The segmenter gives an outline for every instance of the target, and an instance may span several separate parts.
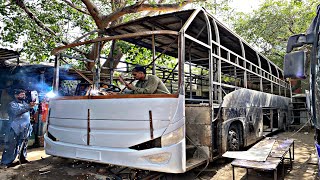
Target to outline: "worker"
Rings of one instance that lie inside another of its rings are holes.
[[[13,162],[18,154],[20,163],[26,163],[30,162],[26,159],[27,154],[27,150],[28,140],[30,135],[32,131],[32,127],[30,123],[30,114],[29,110],[37,104],[34,102],[30,102],[29,104],[25,102],[26,95],[24,90],[20,89],[16,89],[14,92],[14,100],[9,103],[8,108],[9,122],[7,131],[5,135],[5,145],[2,156],[1,164],[1,168],[11,167],[14,166]]]
[[[132,75],[136,81],[137,79],[138,81],[135,85],[135,86],[130,83],[128,83],[120,76],[119,78],[120,82],[126,86],[126,88],[127,88],[133,91],[133,94],[170,94],[170,93],[163,82],[162,82],[160,78],[159,78],[155,75],[147,75],[146,72],[145,68],[143,66],[137,65],[132,71]]]

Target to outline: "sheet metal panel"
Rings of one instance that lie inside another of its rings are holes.
[[[90,123],[90,131],[89,135],[90,141],[89,145],[109,147],[130,147],[150,140],[150,130],[149,111],[152,111],[152,115],[154,134],[154,138],[160,137],[164,133],[170,122],[179,121],[184,118],[178,107],[179,106],[183,107],[177,98],[124,98],[122,99],[84,99],[62,100],[56,100],[50,101],[50,109],[51,107],[49,132],[60,141],[63,142],[74,144],[86,145],[88,136],[88,120]],[[88,109],[90,109],[90,118],[88,119]]]
[[[268,157],[275,142],[275,139],[265,139],[261,141],[253,146],[253,147],[246,151],[227,151],[227,152],[223,154],[223,157],[233,158],[238,159],[256,161],[266,161]]]

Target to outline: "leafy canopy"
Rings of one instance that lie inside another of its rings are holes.
[[[294,34],[304,33],[315,16],[317,6],[319,2],[318,0],[308,0],[304,1],[292,0],[285,1],[281,0],[265,0],[258,9],[249,14],[241,13],[233,18],[233,25],[236,32],[256,48],[268,58],[282,68],[283,59],[288,38],[290,36]]]
[[[51,50],[56,47],[70,43],[79,37],[94,30],[106,28],[116,24],[134,19],[143,15],[147,15],[150,10],[155,12],[169,10],[178,9],[184,5],[191,2],[182,0],[175,1],[171,0],[143,0],[139,1],[131,0],[126,1],[114,0],[108,1],[102,0],[29,0],[0,0],[0,46],[11,47],[16,47],[19,42],[22,42],[22,56],[32,63],[36,63],[49,60]],[[79,47],[78,49],[68,50],[66,53],[70,55],[80,54],[89,58],[96,59],[91,56],[93,49],[92,45]],[[92,33],[88,38],[92,39],[98,36],[98,33]],[[103,53],[109,53],[104,48]]]

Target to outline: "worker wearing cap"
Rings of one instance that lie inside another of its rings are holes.
[[[135,84],[135,86],[123,80],[124,79],[120,76],[119,78],[120,82],[124,84],[128,89],[132,90],[134,94],[170,94],[170,93],[163,82],[162,83],[161,79],[154,75],[147,75],[146,72],[145,68],[139,65],[132,70],[132,74],[134,78],[135,79],[139,81]]]
[[[36,102],[30,102],[29,104],[24,101],[26,96],[25,91],[20,89],[14,90],[14,95],[15,99],[9,103],[8,107],[8,111],[9,119],[8,128],[5,135],[5,145],[4,150],[2,155],[1,166],[2,168],[7,167],[11,167],[13,162],[18,154],[19,152],[19,162],[24,163],[30,162],[26,158],[27,152],[28,138],[31,133],[32,129],[30,122],[30,114],[29,110],[35,106]]]

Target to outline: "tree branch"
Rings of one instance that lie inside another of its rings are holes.
[[[86,6],[90,14],[94,20],[98,28],[99,29],[103,29],[104,27],[102,25],[101,16],[99,11],[97,7],[89,0],[82,0],[82,1]]]
[[[187,0],[183,2],[175,4],[155,4],[157,5],[149,4],[141,4],[141,2],[137,2],[136,4],[129,6],[123,8],[110,14],[110,15],[102,17],[103,27],[107,27],[109,23],[109,22],[113,21],[126,14],[135,13],[145,11],[172,11],[180,9],[186,5],[187,4],[192,2],[192,0]]]
[[[23,1],[24,0],[17,0],[15,1],[18,6],[26,12],[29,17],[30,18],[39,26],[43,29],[48,32],[52,35],[56,36],[56,33],[52,30],[44,25],[43,22],[42,22],[31,12],[29,8],[26,7]]]
[[[71,2],[67,0],[61,0],[63,1],[71,7],[82,13],[89,15],[90,15],[90,13],[77,7],[76,5]]]
[[[147,16],[151,16],[155,14],[157,12],[155,11],[150,11],[150,12],[145,15]],[[158,3],[159,4],[164,2],[166,0],[159,0]]]
[[[288,26],[289,31],[293,34],[297,34],[293,31],[292,27],[293,29],[294,21],[293,23],[292,18],[289,24],[289,28]]]
[[[52,30],[44,25],[44,23],[37,18],[30,10],[28,7],[26,7],[23,1],[24,0],[16,0],[15,2],[19,7],[25,11],[25,12],[29,17],[31,19],[40,27],[51,35],[57,37],[56,33]],[[87,54],[80,50],[76,48],[73,48],[73,49],[81,54],[86,55],[87,55]],[[62,40],[61,41],[64,45],[68,45],[69,43],[69,42]]]

